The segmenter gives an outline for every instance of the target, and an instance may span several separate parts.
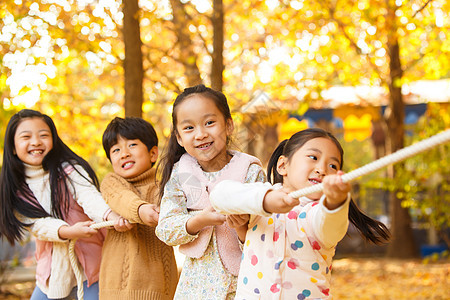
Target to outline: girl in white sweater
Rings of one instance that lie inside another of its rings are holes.
[[[268,165],[268,176],[270,183],[243,183],[232,181],[221,181],[210,194],[210,202],[217,212],[227,214],[238,214],[251,213],[238,280],[236,299],[331,299],[330,284],[332,261],[337,243],[345,236],[350,219],[366,240],[376,243],[389,239],[389,232],[385,225],[363,214],[350,199],[350,184],[342,182],[343,150],[336,138],[329,133],[317,128],[313,128],[296,133],[289,139],[282,142],[273,153]],[[288,193],[319,183],[323,183],[323,192],[313,193],[299,199],[290,198]]]
[[[76,279],[70,264],[68,252],[68,240],[78,239],[74,249],[84,275],[84,291],[85,299],[98,299],[98,276],[104,232],[90,228],[91,224],[105,220],[116,220],[116,230],[125,230],[124,220],[109,209],[98,189],[98,180],[93,170],[86,161],[77,155],[64,144],[57,134],[56,128],[51,118],[37,111],[24,109],[14,115],[9,121],[5,135],[3,164],[0,177],[0,237],[4,237],[12,244],[21,241],[25,230],[29,230],[36,238],[36,258],[37,262],[36,277],[36,287],[30,299],[65,299],[76,291]]]

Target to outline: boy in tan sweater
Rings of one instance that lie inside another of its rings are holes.
[[[108,125],[103,135],[103,146],[106,154],[112,165],[114,172],[107,174],[101,184],[101,193],[111,209],[127,220],[130,230],[125,232],[109,231],[103,246],[99,285],[100,291],[100,299],[115,300],[130,299],[134,300],[145,299],[172,299],[178,281],[177,268],[172,247],[168,246],[159,240],[155,234],[155,228],[158,222],[159,212],[154,164],[158,156],[158,138],[152,125],[141,118],[127,117],[125,119],[116,117]]]

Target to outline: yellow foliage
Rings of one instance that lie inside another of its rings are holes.
[[[300,121],[295,118],[290,118],[280,126],[280,130],[279,137],[280,140],[289,139],[293,134],[297,132],[308,128],[308,124],[306,120],[304,120]]]
[[[345,129],[344,134],[344,138],[346,141],[350,141],[354,139],[361,141],[365,140],[371,136],[372,130],[372,126],[371,122],[372,118],[370,114],[363,114],[361,118],[359,118],[354,115],[350,115],[344,119],[344,127]]]

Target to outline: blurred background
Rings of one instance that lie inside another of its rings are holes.
[[[221,91],[227,96],[235,124],[233,146],[237,149],[258,156],[265,165],[276,144],[298,131],[310,127],[321,127],[335,134],[345,150],[345,171],[350,171],[385,155],[450,128],[450,2],[443,0],[365,0],[361,1],[333,0],[312,1],[294,0],[122,0],[1,0],[0,8],[0,151],[2,155],[5,128],[10,117],[22,108],[36,109],[52,117],[63,140],[92,165],[100,179],[111,170],[101,144],[101,136],[109,121],[116,116],[139,116],[152,123],[158,134],[162,152],[171,129],[171,110],[174,99],[184,88],[201,83]],[[345,270],[350,265],[349,257],[411,259],[415,262],[442,262],[445,282],[450,279],[448,262],[450,241],[450,144],[445,144],[398,164],[363,177],[353,183],[353,198],[364,211],[388,225],[393,235],[391,242],[384,246],[367,246],[350,226],[348,235],[337,247],[337,257]],[[20,270],[33,270],[34,243],[31,237],[28,242],[13,247],[0,240],[0,287],[5,287],[13,275],[21,277]],[[433,293],[439,300],[450,296],[445,294]],[[11,289],[0,288],[0,292],[11,293]]]

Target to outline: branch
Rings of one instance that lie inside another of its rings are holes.
[[[197,35],[203,43],[203,47],[207,53],[212,54],[208,49],[207,45],[208,45],[207,41],[200,31],[197,30]],[[186,16],[188,20],[195,24],[195,25],[198,29],[198,23],[185,9]],[[212,25],[212,20],[211,16],[205,15],[205,16],[210,22]],[[193,6],[190,2],[186,4],[184,5],[188,5],[198,12],[194,6]],[[200,24],[202,24],[201,21]],[[201,15],[200,12],[199,14]]]
[[[405,72],[412,68],[414,66],[424,58],[426,54],[424,53],[422,53],[420,57],[414,60],[413,60],[407,64],[406,63],[404,69],[403,67],[403,72]]]
[[[159,73],[160,74],[160,78],[165,78],[169,84],[173,86],[177,93],[181,93],[182,89],[180,88],[176,82],[175,78],[170,77],[160,69],[158,65],[150,58],[150,52],[147,52],[146,59],[149,65],[149,67],[144,69],[144,73],[151,69]],[[165,56],[175,61],[175,62],[183,65],[184,61],[176,59],[171,55],[170,54],[168,50],[166,50],[146,45],[146,47],[150,49],[151,50],[159,51],[161,53]]]
[[[355,41],[349,36],[345,30],[346,24],[336,18],[334,12],[335,12],[335,8],[329,5],[328,8],[329,13],[332,20],[336,22],[339,28],[344,36],[350,43],[351,47],[355,50],[358,55],[362,55],[366,56],[369,63],[375,72],[376,72],[380,75],[380,79],[382,78],[381,75],[382,74],[378,67],[374,63],[371,59],[369,55],[362,52]]]
[[[165,78],[168,82],[168,83],[172,85],[177,92],[180,92],[181,90],[181,89],[176,82],[175,79],[168,76],[161,71],[156,64],[149,59],[148,59],[150,66],[151,64],[152,69],[157,71],[157,72],[161,74],[160,78]]]
[[[151,50],[160,52],[162,55],[167,57],[171,59],[177,63],[182,64],[180,65],[186,66],[186,61],[185,59],[177,58],[172,54],[169,51],[174,49],[166,50],[168,49],[162,49],[155,47],[154,47],[147,45],[142,45],[145,46],[147,48]],[[147,58],[149,62],[150,61],[149,57],[151,56],[147,54]],[[145,71],[147,70],[149,69],[145,69]]]
[[[231,1],[228,5],[229,6],[225,6],[224,4],[224,10],[227,11],[233,11],[236,6],[240,6],[242,5],[242,1],[236,0]]]
[[[415,12],[412,17],[413,18],[424,9],[427,7],[425,6],[429,6],[427,5],[433,1],[434,0],[427,0],[425,3],[419,10],[415,11]]]

